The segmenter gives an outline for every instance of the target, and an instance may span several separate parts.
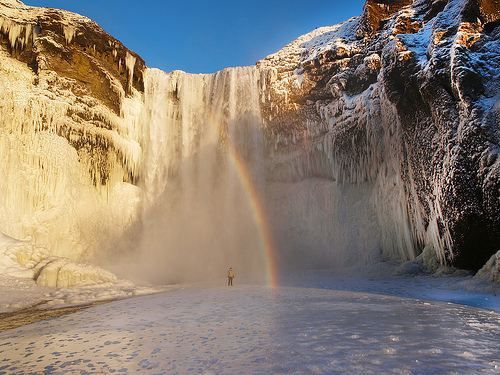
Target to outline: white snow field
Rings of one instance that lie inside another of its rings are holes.
[[[13,374],[36,373],[65,374],[82,373],[199,374],[305,374],[370,374],[393,373],[401,374],[454,373],[469,374],[500,373],[500,313],[446,302],[430,302],[380,294],[326,289],[282,287],[274,289],[260,286],[237,286],[233,288],[215,287],[191,287],[170,292],[113,302],[54,319],[42,321],[0,334],[0,373]]]

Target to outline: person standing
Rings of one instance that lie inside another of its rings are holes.
[[[235,278],[235,274],[232,268],[233,267],[230,267],[227,274],[228,280],[228,286],[233,286],[233,279]]]

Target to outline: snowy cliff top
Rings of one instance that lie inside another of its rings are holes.
[[[337,46],[345,46],[346,42],[351,42],[355,40],[355,33],[359,23],[360,17],[353,17],[344,22],[331,26],[320,27],[310,32],[299,37],[288,44],[280,50],[270,55],[258,62],[258,65],[263,66],[286,67],[295,65],[299,62],[303,62],[315,59],[318,56],[328,50],[332,50]]]
[[[0,0],[0,16],[9,18],[10,20],[22,23],[31,23],[35,22],[37,18],[44,15],[47,11],[56,12],[59,14],[65,16],[60,20],[74,23],[79,22],[90,23],[88,22],[95,23],[88,18],[72,12],[57,9],[28,6],[17,0]]]

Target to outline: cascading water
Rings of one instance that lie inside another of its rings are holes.
[[[154,69],[146,70],[144,109],[140,120],[143,131],[144,157],[141,170],[143,197],[140,226],[132,234],[131,238],[140,238],[127,259],[126,275],[146,276],[155,281],[181,281],[220,276],[230,264],[252,278],[265,276],[270,255],[279,259],[281,268],[342,266],[370,262],[379,254],[383,238],[373,201],[374,183],[361,181],[343,182],[327,178],[306,178],[295,181],[281,181],[271,174],[269,151],[266,147],[265,126],[260,113],[260,71],[255,67],[227,69],[212,75],[194,75],[176,71],[169,74]],[[262,224],[252,211],[255,198],[265,205],[266,222],[278,246],[266,251],[260,233]],[[258,198],[249,193],[242,174],[250,174],[251,183],[258,192]]]
[[[212,75],[196,75],[179,72],[165,73],[156,69],[146,70],[144,108],[141,119],[145,152],[142,166],[143,196],[139,242],[135,244],[129,260],[134,264],[126,271],[129,276],[135,274],[156,281],[182,281],[218,277],[230,266],[240,270],[243,277],[254,279],[265,277],[266,267],[263,247],[251,200],[256,199],[245,184],[246,174],[250,174],[254,189],[262,190],[264,177],[262,126],[258,98],[257,68],[253,67],[227,69]]]

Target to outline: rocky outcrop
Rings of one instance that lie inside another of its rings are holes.
[[[144,87],[143,79],[144,61],[135,53],[127,49],[117,40],[108,34],[94,22],[82,16],[57,9],[28,7],[19,2],[4,1],[0,5],[0,41],[2,48],[17,60],[25,63],[33,72],[34,83],[47,99],[63,98],[68,105],[63,110],[69,119],[55,125],[57,133],[68,140],[73,147],[81,154],[93,153],[91,164],[97,171],[91,171],[94,184],[105,184],[109,176],[112,162],[108,153],[114,154],[125,165],[127,161],[124,149],[110,149],[117,143],[110,140],[113,136],[109,133],[121,127],[121,105],[127,95],[132,95],[132,90],[143,91]],[[128,178],[135,178],[133,171],[128,168]],[[47,128],[51,126],[50,121],[44,121],[42,127]],[[88,124],[97,128],[96,132],[88,128]]]
[[[28,7],[19,2],[11,2],[3,0],[0,11],[2,46],[19,60],[25,62],[39,76],[43,76],[50,72],[56,73],[58,78],[70,80],[75,84],[65,86],[79,96],[86,94],[101,101],[118,114],[123,91],[129,92],[133,87],[143,92],[142,73],[145,67],[144,62],[138,55],[124,47],[123,44],[108,34],[94,22],[84,17],[57,9]]]
[[[412,4],[413,0],[367,0],[364,6],[360,26],[357,31],[357,37],[370,37],[374,34],[384,29],[386,23],[399,11],[406,6]],[[433,7],[437,7],[434,3]]]

